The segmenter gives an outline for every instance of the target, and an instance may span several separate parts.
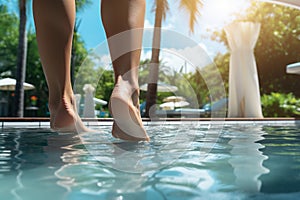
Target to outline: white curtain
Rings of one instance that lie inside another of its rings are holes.
[[[261,118],[263,117],[261,107],[259,84],[258,78],[255,58],[254,53],[254,48],[259,35],[260,29],[260,23],[244,22],[236,22],[225,27],[225,30],[231,53],[230,61],[229,80],[229,94],[228,113],[228,117],[246,117]]]

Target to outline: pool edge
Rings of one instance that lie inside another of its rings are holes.
[[[285,123],[292,124],[300,124],[300,118],[159,118],[152,120],[149,118],[143,118],[144,125],[149,125],[157,123],[172,124],[194,122],[207,124],[211,123],[230,124],[235,124],[239,123],[246,124],[278,124]],[[50,119],[46,117],[39,118],[39,117],[30,118],[28,117],[19,118],[13,117],[0,117],[0,125],[2,128],[7,127],[29,127],[46,128],[50,128]],[[113,118],[82,118],[82,121],[88,126],[107,126],[112,125]]]

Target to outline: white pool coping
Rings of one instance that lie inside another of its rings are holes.
[[[276,118],[254,119],[242,119],[244,118],[239,119],[219,118],[213,119],[206,118],[194,119],[178,118],[176,119],[169,118],[165,119],[160,119],[156,121],[152,121],[148,119],[143,121],[144,126],[167,125],[180,125],[185,124],[194,125],[192,124],[199,125],[234,125],[238,124],[249,125],[269,125],[267,124],[274,125],[300,125],[300,119],[288,118]],[[0,127],[3,128],[43,128],[47,129],[50,128],[50,122],[46,120],[36,121],[24,121],[20,120],[20,121],[16,120],[14,121],[10,120],[6,120],[0,119]],[[102,119],[92,120],[85,119],[84,124],[89,127],[106,126],[110,126],[114,123],[112,119],[100,120]]]

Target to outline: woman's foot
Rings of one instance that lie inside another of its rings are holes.
[[[77,133],[86,132],[90,132],[91,130],[86,127],[81,120],[77,113],[76,108],[73,97],[69,98],[65,97],[58,101],[54,103],[49,104],[50,116],[50,126],[54,131],[63,132],[70,132]]]
[[[125,140],[134,141],[142,141],[140,140],[148,141],[150,140],[144,128],[140,114],[139,107],[139,102],[138,100],[139,96],[139,92],[138,88],[133,87],[128,81],[124,80],[119,76],[114,89],[111,96],[110,100],[109,105],[110,112],[114,119],[114,122],[112,130],[112,135],[117,138]]]

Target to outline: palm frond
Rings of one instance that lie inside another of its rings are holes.
[[[197,21],[197,16],[200,15],[199,8],[203,6],[203,4],[202,0],[180,0],[180,8],[182,8],[188,11],[189,15],[190,15],[189,26],[192,33],[194,32],[194,28],[195,24]]]
[[[84,10],[87,6],[91,5],[93,1],[91,0],[76,0],[76,10],[80,11]]]

